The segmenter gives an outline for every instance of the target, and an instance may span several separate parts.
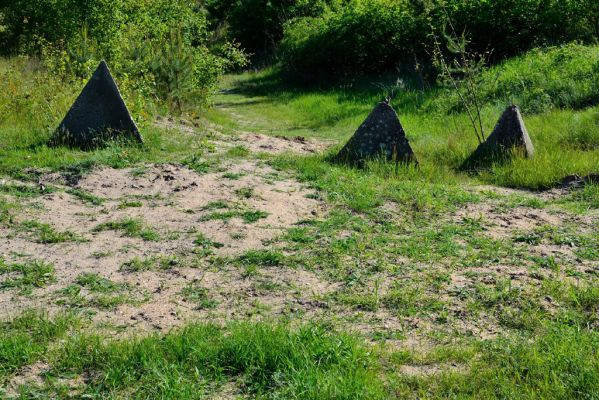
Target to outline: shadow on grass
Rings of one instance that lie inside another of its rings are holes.
[[[295,80],[279,69],[270,69],[262,72],[247,74],[234,82],[233,87],[221,93],[224,94],[236,94],[249,97],[267,97],[282,101],[289,101],[300,96],[316,95],[334,95],[339,103],[347,102],[352,103],[360,102],[365,103],[372,102],[373,105],[392,93],[395,103],[399,105],[402,110],[416,110],[436,96],[436,91],[431,85],[416,74],[401,73],[394,73],[377,76],[368,76],[349,78],[345,80],[335,82],[320,80]]]

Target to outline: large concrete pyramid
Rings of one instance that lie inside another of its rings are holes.
[[[53,138],[53,143],[88,148],[96,146],[108,139],[116,137],[129,137],[141,142],[142,138],[125,104],[105,61],[102,61],[72,106],[59,126]]]
[[[518,107],[514,105],[508,107],[500,118],[491,134],[484,143],[480,144],[476,151],[465,161],[462,167],[467,169],[485,165],[490,162],[504,160],[514,154],[514,150],[527,157],[532,157],[534,154],[534,148],[524,123],[522,116]]]
[[[387,101],[383,101],[378,104],[367,118],[358,129],[353,136],[337,155],[338,160],[349,164],[360,165],[370,158],[382,156],[388,160],[395,160],[403,162],[415,161],[414,154],[407,139],[403,128],[396,113]]]

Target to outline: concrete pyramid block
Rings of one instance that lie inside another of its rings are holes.
[[[118,137],[131,138],[141,143],[142,139],[137,127],[131,116],[105,61],[102,61],[60,124],[53,138],[53,144],[88,148],[97,146],[106,140]]]
[[[518,107],[513,104],[506,109],[498,121],[492,133],[463,164],[461,168],[474,168],[478,166],[483,166],[489,162],[505,160],[513,154],[521,154],[528,158],[534,156],[534,148],[523,120],[522,116]]]
[[[407,139],[403,128],[395,111],[387,101],[383,101],[378,104],[354,134],[353,136],[337,155],[336,159],[340,161],[355,165],[362,165],[368,158],[383,157],[389,161],[394,160],[402,162],[409,162],[416,161],[412,150]]]

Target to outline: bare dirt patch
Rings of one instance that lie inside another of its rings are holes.
[[[51,178],[58,191],[23,201],[24,210],[15,217],[14,224],[0,228],[0,256],[10,264],[40,259],[55,266],[56,281],[25,295],[15,290],[0,290],[0,318],[5,319],[28,307],[40,307],[53,310],[84,306],[96,309],[94,321],[118,327],[136,326],[146,329],[166,329],[196,318],[220,320],[241,316],[278,315],[290,307],[310,311],[312,297],[328,290],[328,284],[311,272],[276,268],[260,270],[250,279],[233,261],[248,250],[271,249],[270,242],[299,221],[320,216],[326,211],[324,204],[313,198],[311,190],[260,162],[240,161],[203,175],[178,165],[151,165],[125,169],[99,168],[81,178],[76,188],[103,201],[98,206],[62,190],[58,177]],[[70,231],[78,235],[82,240],[57,243],[41,243],[35,235],[19,228],[26,220],[48,225],[57,232]],[[97,275],[125,288],[102,297],[79,285],[76,297],[64,291],[77,285],[77,278],[85,273]],[[137,228],[152,233],[149,239],[121,228],[97,229],[100,225],[136,220]]]
[[[259,153],[263,152],[271,154],[279,154],[289,152],[299,154],[312,154],[322,152],[337,142],[321,140],[299,136],[292,137],[284,136],[273,136],[251,132],[239,132],[235,134],[225,135],[219,132],[215,127],[208,123],[204,122],[203,130],[207,130],[210,141],[221,151],[236,145],[241,145],[253,153]],[[202,133],[195,129],[200,127],[199,123],[183,120],[165,119],[161,118],[156,121],[155,125],[162,128],[177,130],[189,135],[201,135]]]
[[[522,231],[528,231],[548,225],[551,226],[559,226],[567,221],[569,217],[562,213],[558,214],[542,209],[536,209],[528,207],[516,207],[507,209],[492,202],[486,202],[482,203],[470,203],[464,208],[458,211],[455,216],[456,220],[460,221],[466,218],[473,219],[480,219],[486,227],[485,234],[494,239],[510,238],[515,232]]]
[[[295,137],[275,136],[271,136],[255,133],[245,133],[240,136],[240,140],[251,152],[285,153],[285,152],[302,153],[306,154],[322,152],[332,145],[332,142],[319,141],[312,139],[307,139],[301,136]]]
[[[21,386],[32,385],[43,386],[44,380],[42,374],[49,370],[49,365],[44,362],[37,362],[35,364],[23,367],[19,372],[8,384],[6,388],[7,390],[5,394],[10,398],[18,398],[18,391]]]

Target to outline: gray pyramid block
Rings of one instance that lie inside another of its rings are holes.
[[[337,155],[337,160],[351,164],[358,165],[362,165],[367,159],[381,156],[390,161],[395,160],[403,162],[409,162],[416,161],[412,150],[407,139],[403,128],[396,113],[389,103],[385,101],[378,104],[367,118],[358,129],[353,136]]]
[[[109,139],[118,137],[131,138],[141,143],[142,139],[137,127],[131,116],[105,61],[102,61],[72,106],[59,126],[53,138],[53,143],[86,148],[94,147]]]
[[[521,154],[528,158],[534,156],[534,148],[523,120],[522,116],[518,107],[513,104],[506,109],[498,121],[493,131],[484,143],[480,144],[476,151],[465,161],[462,167],[467,169],[479,167],[492,162],[506,160],[514,154]]]

